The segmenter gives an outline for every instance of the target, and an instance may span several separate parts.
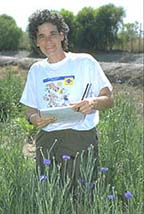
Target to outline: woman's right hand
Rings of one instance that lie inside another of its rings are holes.
[[[30,122],[35,126],[38,128],[42,128],[46,126],[51,123],[52,123],[56,121],[56,118],[54,117],[40,117],[39,113],[32,113],[29,118]]]

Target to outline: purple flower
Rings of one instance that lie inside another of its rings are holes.
[[[44,159],[43,162],[43,164],[49,166],[51,164],[51,160],[47,159]]]
[[[113,194],[112,194],[107,196],[109,198],[107,199],[113,200],[117,197]]]
[[[89,189],[94,189],[95,186],[94,183],[89,183],[88,187],[89,185]]]
[[[82,185],[86,184],[84,183],[86,182],[82,179],[79,179],[79,183]]]
[[[40,177],[40,181],[45,181],[47,178],[47,176],[45,175],[41,175]]]
[[[133,197],[132,193],[128,191],[127,192],[126,191],[124,195],[126,199],[131,199],[129,198]]]
[[[62,159],[65,160],[70,160],[72,158],[68,155],[62,155]]]
[[[101,167],[100,170],[101,172],[105,172],[109,170],[108,169],[107,167]]]

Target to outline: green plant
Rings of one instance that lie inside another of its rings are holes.
[[[0,121],[2,122],[8,120],[12,117],[16,116],[17,114],[20,110],[20,105],[19,101],[21,96],[23,87],[21,79],[17,76],[13,74],[12,74],[11,70],[8,69],[4,78],[2,79],[0,79]]]

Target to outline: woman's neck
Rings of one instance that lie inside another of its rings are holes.
[[[58,55],[53,55],[55,56],[52,55],[48,57],[48,62],[51,63],[56,63],[64,59],[65,58],[65,54],[63,51],[62,53]]]

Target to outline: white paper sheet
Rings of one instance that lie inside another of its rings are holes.
[[[53,107],[46,109],[41,109],[40,112],[40,116],[43,117],[53,116],[57,119],[56,122],[79,122],[84,120],[85,116],[85,115],[79,112],[75,112],[72,108],[71,106],[66,106],[62,107]]]

